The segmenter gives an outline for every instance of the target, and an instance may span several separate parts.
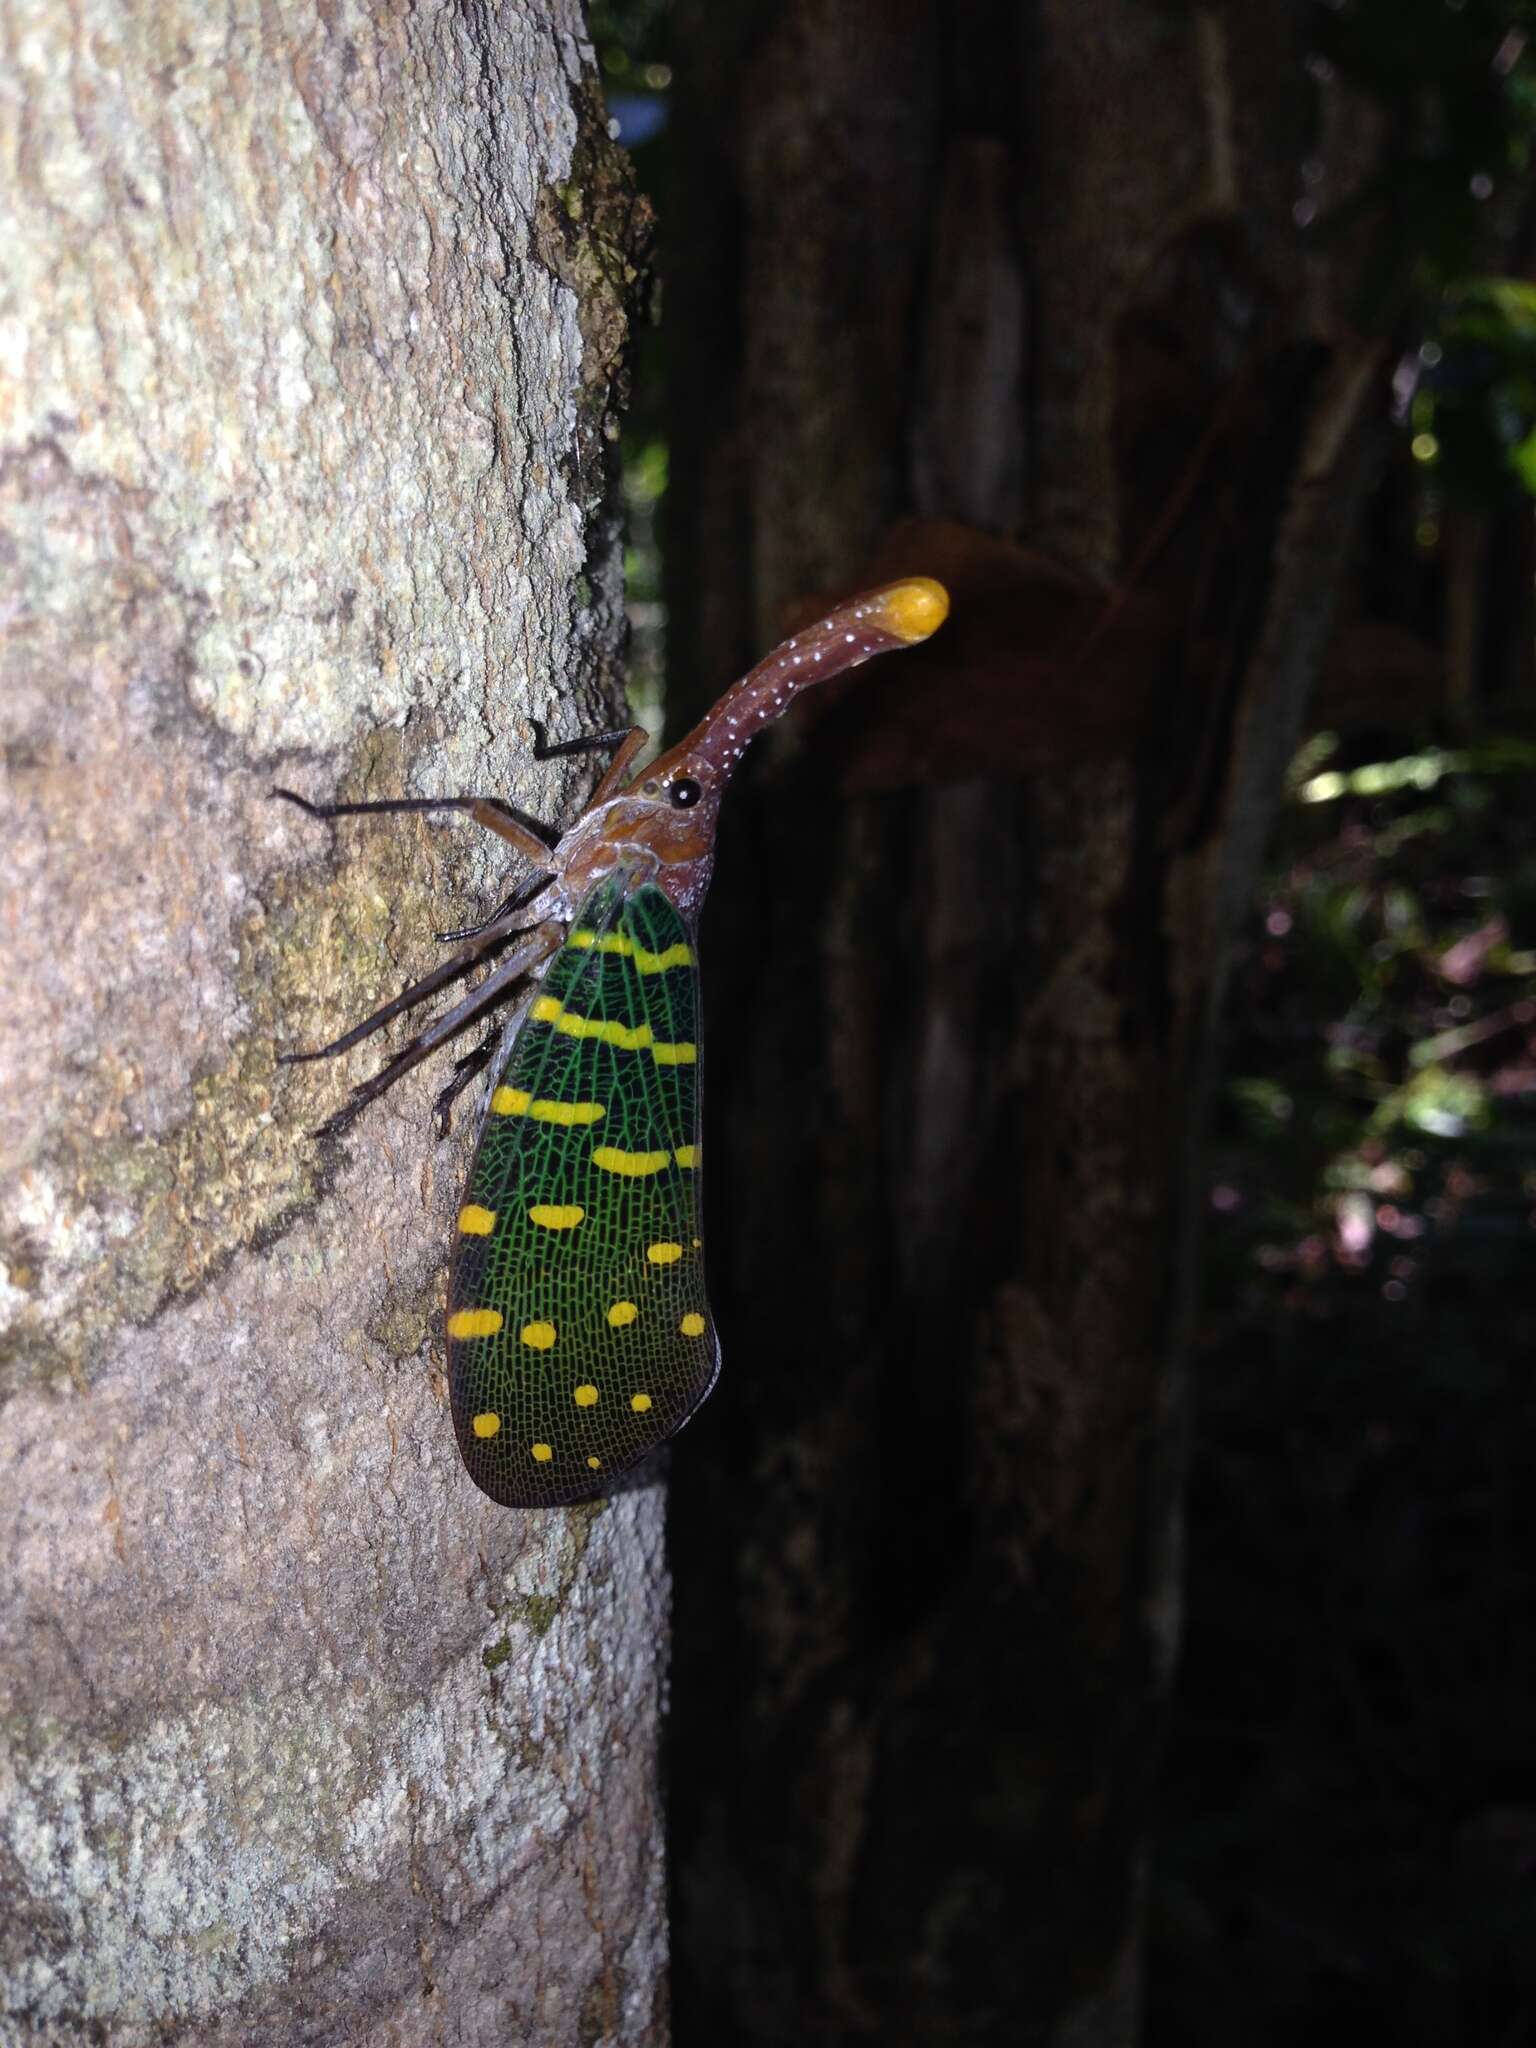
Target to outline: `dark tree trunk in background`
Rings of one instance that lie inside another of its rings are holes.
[[[1295,204],[1336,205],[1370,165],[1368,122],[1305,69],[1307,6],[1252,0],[1216,7],[785,0],[748,11],[688,5],[680,25],[683,218],[673,220],[675,652],[701,702],[818,591],[908,569],[950,580],[956,613],[934,646],[856,684],[790,766],[792,737],[733,813],[709,921],[713,1261],[727,1348],[723,1390],[675,1472],[673,1540],[681,1625],[672,1764],[681,2042],[1130,2042],[1137,2026],[1141,1894],[1159,1727],[1177,1643],[1180,1422],[1198,1203],[1192,1156],[1211,1072],[1224,947],[1244,906],[1329,624],[1379,415],[1381,353],[1348,325],[1359,250],[1304,246]]]
[[[361,798],[499,789],[538,815],[570,814],[595,772],[589,760],[535,765],[530,730],[587,731],[613,721],[623,625],[617,521],[607,462],[643,223],[606,125],[577,0],[504,8],[279,0],[211,10],[199,0],[36,0],[3,6],[0,469],[0,1635],[0,2042],[43,2048],[257,2048],[663,2042],[666,1956],[657,1737],[667,1614],[659,1485],[570,1513],[509,1515],[474,1490],[455,1455],[442,1372],[442,1282],[473,1124],[438,1142],[429,1115],[446,1063],[411,1077],[334,1149],[310,1135],[377,1058],[277,1070],[277,1047],[328,1039],[433,962],[432,932],[495,900],[509,863],[455,822],[349,821],[331,832],[270,799],[273,783]]]

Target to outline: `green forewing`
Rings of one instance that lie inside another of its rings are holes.
[[[718,1362],[717,1340],[704,1295],[699,1218],[698,981],[690,932],[670,900],[652,883],[633,888],[618,874],[591,891],[521,1025],[494,1090],[464,1201],[449,1294],[449,1367],[453,1413],[462,1456],[477,1485],[503,1505],[552,1505],[597,1495],[680,1426],[710,1390]]]

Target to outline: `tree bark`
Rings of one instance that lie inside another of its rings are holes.
[[[1364,253],[1357,236],[1313,252],[1295,231],[1295,206],[1345,200],[1371,164],[1371,122],[1305,72],[1307,7],[1252,0],[1217,7],[774,0],[743,26],[690,6],[681,40],[686,192],[703,191],[670,299],[680,360],[676,648],[683,674],[730,675],[744,654],[736,615],[691,593],[738,592],[760,645],[820,588],[924,569],[953,583],[952,624],[896,678],[860,684],[799,758],[734,807],[707,929],[736,934],[711,983],[712,1240],[726,1370],[706,1432],[716,1456],[679,1458],[674,1493],[677,2028],[682,2042],[1129,2044],[1136,2036],[1150,1795],[1178,1630],[1178,1501],[1199,1205],[1196,1163],[1230,936],[1245,907],[1328,627],[1374,445],[1379,349],[1346,316]],[[1124,698],[1105,692],[1104,646],[1140,602],[1165,621]],[[943,753],[883,745],[887,705],[915,714],[924,687],[950,740]]]
[[[623,626],[608,448],[644,225],[606,130],[577,0],[523,6],[2,0],[6,193],[0,530],[6,590],[4,1016],[0,1039],[4,1755],[0,1763],[2,2033],[44,2043],[659,2042],[664,1945],[655,1743],[667,1600],[658,1487],[575,1513],[508,1515],[477,1494],[456,1461],[441,1374],[441,1277],[470,1131],[436,1142],[426,1107],[443,1074],[415,1076],[330,1152],[306,1135],[374,1061],[283,1071],[276,1049],[326,1039],[434,962],[431,934],[492,900],[506,863],[456,824],[317,824],[268,798],[275,782],[321,797],[501,791],[540,817],[569,815],[595,764],[533,764],[532,721],[559,738],[614,723]]]

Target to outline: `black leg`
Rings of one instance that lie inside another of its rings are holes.
[[[650,742],[650,736],[645,728],[634,727],[624,736],[602,777],[589,798],[588,810],[599,806],[621,790],[626,784],[634,763]]]
[[[434,939],[441,944],[457,944],[477,938],[490,926],[508,914],[517,904],[518,899],[515,895],[506,899],[484,919],[466,926],[441,930],[434,933]]]
[[[375,1075],[352,1090],[348,1103],[315,1132],[317,1139],[338,1137],[364,1109],[437,1049],[503,997],[510,986],[561,944],[564,928],[552,923],[539,926],[463,1000],[422,1031]]]
[[[303,1064],[340,1055],[471,970],[491,946],[513,933],[527,928],[526,920],[520,921],[521,913],[533,908],[533,902],[526,902],[499,920],[490,920],[461,951],[331,1043],[312,1051],[279,1054],[279,1064]]]
[[[455,1062],[452,1077],[436,1098],[434,1108],[439,1138],[446,1138],[450,1133],[452,1105],[468,1085],[489,1063],[500,1041],[501,1031],[499,1027],[492,1031],[482,1044]]]
[[[629,737],[630,728],[615,729],[562,741],[549,741],[541,723],[530,719],[534,737],[533,757],[540,761],[618,746]]]
[[[465,927],[436,932],[434,936],[439,943],[452,944],[474,939],[479,937],[519,908],[527,907],[552,877],[547,872],[526,878],[500,905],[485,918]]]
[[[551,840],[517,818],[501,798],[469,796],[451,798],[391,799],[318,805],[285,787],[273,786],[272,796],[291,802],[315,818],[328,821],[344,816],[441,811],[460,811],[512,845],[537,865],[547,860]]]

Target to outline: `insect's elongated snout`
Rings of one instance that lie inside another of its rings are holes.
[[[844,673],[875,656],[913,646],[929,638],[947,618],[950,600],[943,585],[929,577],[910,577],[851,597],[776,647],[725,693],[697,727],[648,771],[645,788],[665,789],[673,780],[708,775],[717,792],[753,737],[780,717],[801,690]]]

